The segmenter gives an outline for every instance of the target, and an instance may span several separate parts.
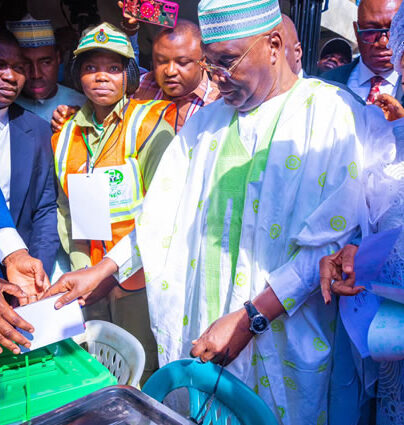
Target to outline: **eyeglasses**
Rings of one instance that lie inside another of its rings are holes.
[[[226,79],[230,79],[236,69],[242,61],[259,41],[268,35],[263,35],[257,38],[249,47],[240,57],[235,63],[228,68],[222,66],[216,65],[206,62],[206,60],[198,60],[197,62],[203,70],[204,70],[209,74],[217,75],[220,78]]]
[[[374,44],[378,42],[382,36],[385,36],[388,40],[390,36],[390,29],[388,28],[376,29],[367,29],[361,30],[358,28],[357,32],[361,41],[367,44]]]

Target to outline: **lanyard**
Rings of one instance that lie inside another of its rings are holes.
[[[105,142],[103,145],[104,130],[100,136],[100,140],[97,146],[97,149],[94,154],[93,152],[88,141],[88,139],[86,135],[82,129],[81,131],[82,137],[87,149],[90,156],[90,159],[88,167],[88,173],[92,173],[95,166],[96,161],[100,155],[105,144]]]
[[[81,134],[84,142],[86,146],[90,158],[87,168],[89,174],[93,172],[95,165],[101,154],[105,146],[108,141],[108,139],[103,140],[106,133],[103,127],[102,129],[100,139],[95,152],[93,152],[90,145],[88,141],[88,130],[86,130],[87,136],[82,129]],[[114,134],[115,131],[120,121],[118,119],[113,130],[110,135]]]
[[[116,121],[115,126],[110,134],[109,130],[105,131],[104,126],[96,123],[95,115],[93,112],[93,120],[96,128],[101,131],[100,139],[95,152],[93,152],[88,141],[88,129],[86,129],[87,136],[81,128],[81,134],[86,147],[90,158],[87,161],[87,168],[88,174],[92,173],[94,169],[96,163],[109,139],[110,138],[105,139],[105,135],[109,133],[109,136],[109,137],[113,135],[120,122],[119,117]],[[129,105],[129,101],[125,103],[125,96],[122,99],[123,104],[122,105],[123,117],[125,113]],[[122,126],[123,124],[123,118],[122,119]]]

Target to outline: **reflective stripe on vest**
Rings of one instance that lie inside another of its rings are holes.
[[[136,210],[140,207],[144,197],[144,190],[142,177],[137,159],[137,151],[136,147],[137,137],[139,130],[151,109],[155,105],[156,101],[153,100],[137,105],[131,114],[126,126],[124,163],[130,166],[132,172],[130,173],[131,185],[133,193],[132,202],[120,207],[110,207],[110,213],[111,223],[116,223],[135,219],[134,218]],[[55,152],[55,167],[57,176],[63,189],[66,187],[67,174],[66,174],[70,148],[74,140],[74,131],[76,127],[76,123],[72,119],[64,125],[58,140]],[[86,149],[84,143],[82,149]]]
[[[55,166],[55,170],[57,177],[61,184],[62,188],[64,188],[66,176],[66,169],[67,163],[66,159],[68,156],[68,149],[70,145],[70,139],[74,129],[76,125],[71,117],[63,127],[61,133],[59,137],[55,152],[54,158]]]

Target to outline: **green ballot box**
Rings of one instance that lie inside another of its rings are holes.
[[[116,378],[100,363],[71,339],[67,339],[58,343],[52,344],[23,355],[15,355],[6,349],[0,356],[0,425],[17,424],[59,407],[104,387],[117,384]]]

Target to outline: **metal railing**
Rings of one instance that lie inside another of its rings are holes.
[[[329,0],[291,0],[291,18],[294,22],[296,26],[299,38],[301,42],[303,51],[302,64],[307,74],[311,75],[317,73],[318,50],[321,27],[321,13],[328,9]]]

